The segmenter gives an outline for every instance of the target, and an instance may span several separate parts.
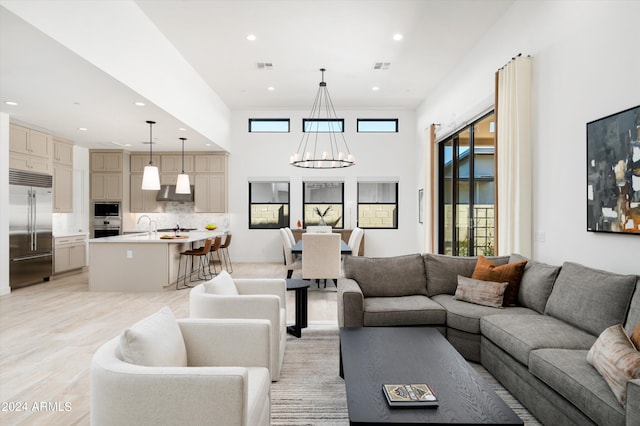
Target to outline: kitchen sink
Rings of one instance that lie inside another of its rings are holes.
[[[158,232],[172,232],[176,230],[175,228],[160,228],[162,229],[157,229]],[[183,232],[194,231],[198,229],[196,228],[179,228],[178,232]]]

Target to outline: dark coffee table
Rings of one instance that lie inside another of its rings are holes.
[[[402,424],[427,424],[440,425],[451,424],[524,425],[522,421],[486,383],[437,330],[426,327],[363,327],[361,328],[340,328],[341,369],[345,382],[350,425]],[[406,384],[427,382],[438,396],[439,404],[438,408],[389,407],[382,390],[382,384]]]
[[[310,282],[306,280],[296,279],[286,279],[286,284],[287,290],[295,290],[295,322],[293,326],[287,326],[287,332],[300,339],[302,328],[307,328],[308,308],[308,299],[307,290],[310,286]]]

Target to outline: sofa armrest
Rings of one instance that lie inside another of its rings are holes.
[[[262,294],[269,295],[274,295],[279,297],[281,301],[281,307],[285,309],[286,303],[286,281],[283,279],[234,279],[234,284],[235,284],[239,294],[246,295],[252,295],[250,294],[258,295]]]
[[[628,426],[637,425],[640,420],[640,379],[635,379],[627,382],[626,413],[626,425]]]
[[[189,318],[178,320],[186,348],[188,365],[192,367],[217,366],[261,367],[270,368],[270,335],[271,325],[267,319],[213,319]]]
[[[338,295],[337,299],[338,319],[339,327],[362,327],[364,324],[364,296],[360,287],[356,281],[352,279],[342,278],[338,280]]]

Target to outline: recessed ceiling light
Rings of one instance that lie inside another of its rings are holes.
[[[182,127],[177,130],[181,131],[186,131],[187,129]]]
[[[373,87],[372,88],[373,91],[378,91],[379,89],[379,87],[377,86],[375,86]]]
[[[79,127],[78,130],[83,131],[87,131],[88,129],[84,127]]]
[[[13,101],[6,101],[4,102],[6,105],[17,106],[18,104],[18,103]]]
[[[254,41],[256,40],[256,36],[253,34],[248,34],[246,38],[249,41]]]
[[[210,143],[206,143],[205,146],[211,146],[211,144]]]
[[[403,39],[403,35],[399,33],[395,34],[394,33],[393,40],[395,41],[399,41]]]
[[[141,102],[134,102],[134,105],[139,106],[145,106],[145,103]]]
[[[272,86],[270,86],[269,88],[268,86],[268,91],[273,91],[276,89]]]

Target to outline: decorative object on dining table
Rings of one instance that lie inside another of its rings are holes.
[[[300,219],[299,221],[298,219],[297,224],[298,229],[301,229],[302,228],[302,224]]]
[[[297,150],[290,158],[290,164],[297,167],[316,169],[344,168],[355,165],[355,158],[351,153],[344,137],[344,120],[337,117],[335,110],[324,79],[324,73],[327,69],[321,68],[322,78],[309,117],[303,120],[303,135]],[[326,117],[321,118],[322,112],[326,113]],[[310,134],[315,135],[310,142]],[[342,142],[338,143],[340,138]]]
[[[320,217],[320,222],[319,220],[318,225],[322,226],[326,226],[327,224],[324,219],[328,212],[331,210],[332,206],[328,206],[324,211],[324,212],[321,213],[319,208],[317,206],[315,209],[316,214]]]

